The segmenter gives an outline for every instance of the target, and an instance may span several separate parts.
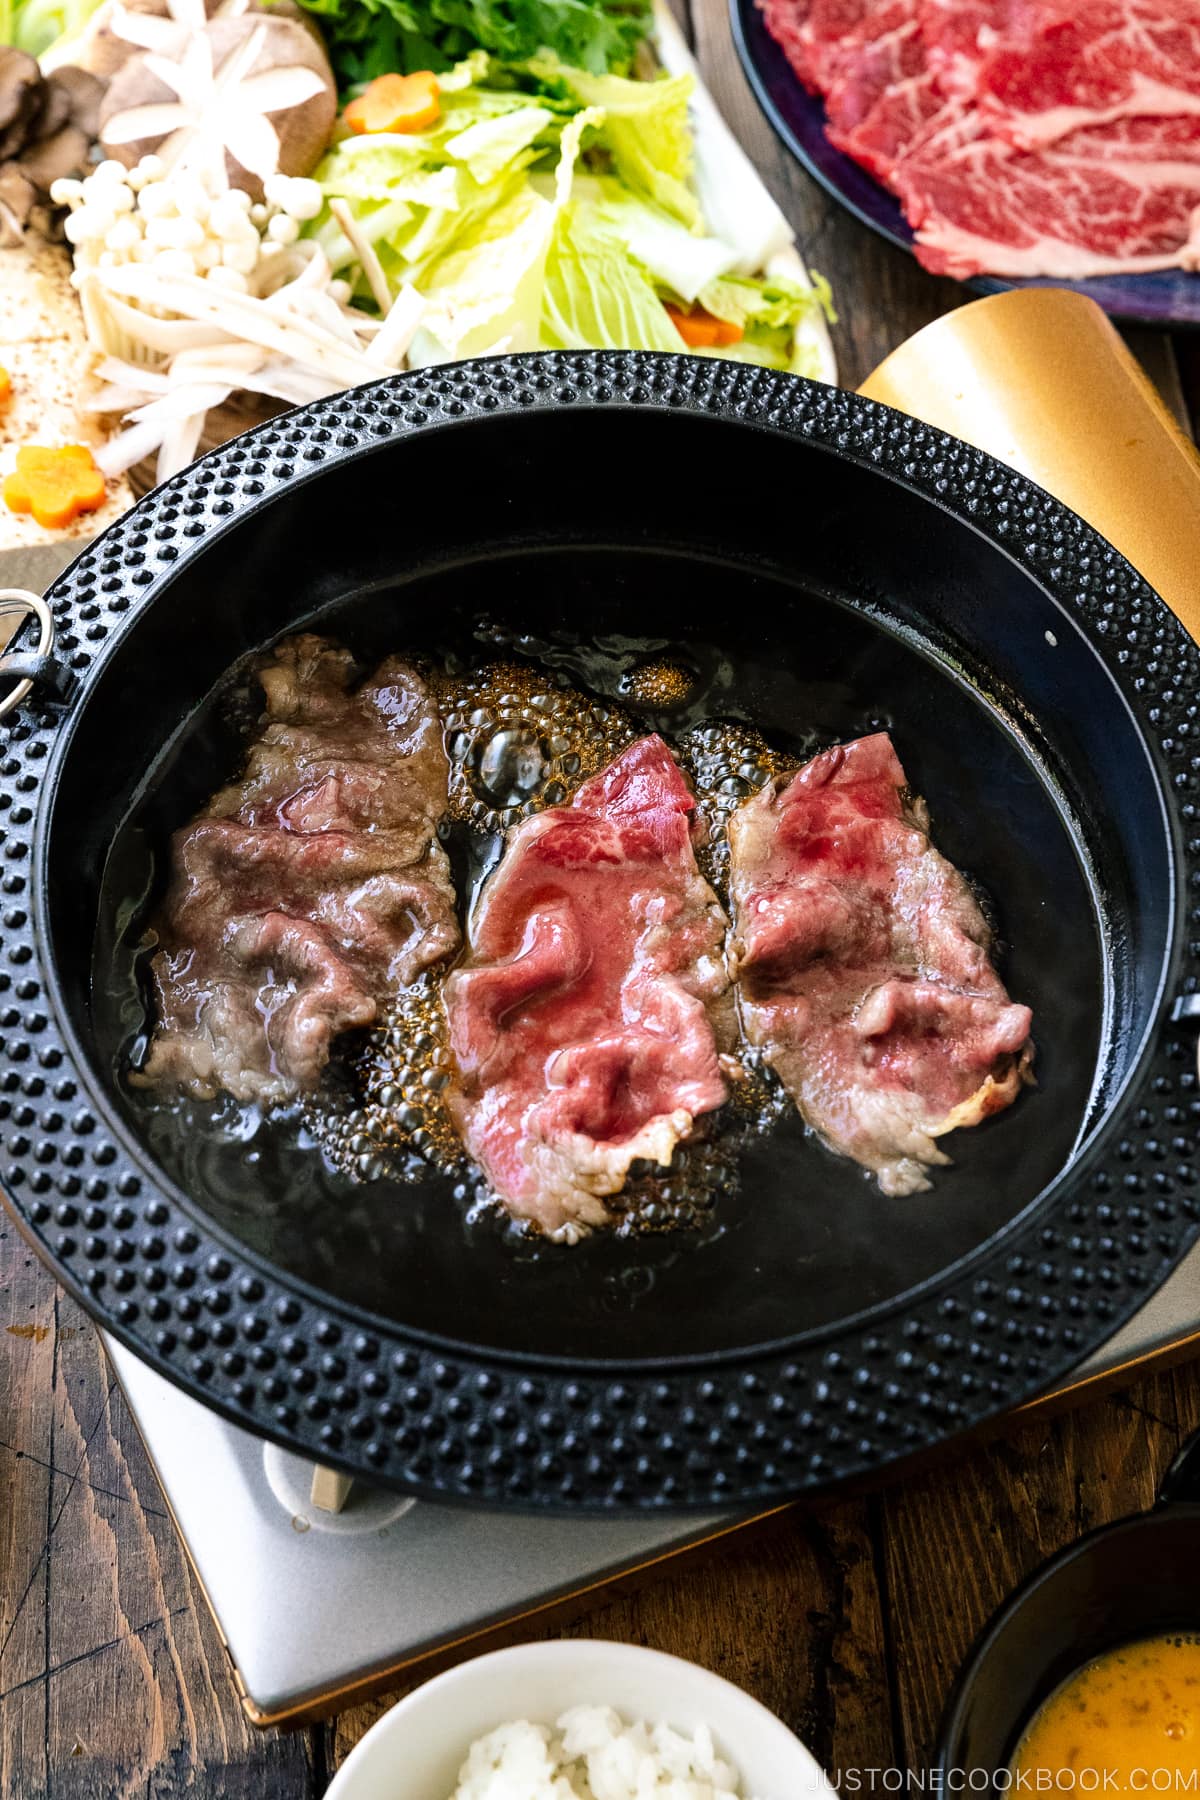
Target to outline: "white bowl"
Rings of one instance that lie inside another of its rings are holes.
[[[626,1721],[665,1722],[689,1734],[701,1723],[709,1725],[719,1751],[741,1771],[742,1793],[757,1800],[797,1800],[804,1795],[833,1795],[822,1770],[798,1739],[765,1707],[729,1682],[683,1659],[640,1647],[601,1640],[577,1639],[538,1643],[502,1650],[471,1660],[431,1680],[395,1706],[370,1729],[337,1772],[325,1800],[450,1800],[471,1742],[503,1722],[520,1718],[551,1725],[568,1708],[582,1704],[613,1706]]]

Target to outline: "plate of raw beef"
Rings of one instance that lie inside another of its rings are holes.
[[[774,129],[813,176],[855,216],[931,269],[987,292],[1024,284],[1061,286],[1086,294],[1118,320],[1176,326],[1200,324],[1200,282],[1193,271],[1200,249],[1193,222],[1200,204],[1200,16],[1193,0],[1088,0],[1070,9],[1057,0],[765,0],[730,0],[734,36],[749,82]]]

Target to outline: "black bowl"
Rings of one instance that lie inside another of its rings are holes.
[[[992,1783],[967,1784],[960,1792],[1006,1791],[1005,1777],[1020,1739],[1038,1708],[1076,1670],[1107,1651],[1148,1637],[1200,1631],[1200,1439],[1194,1438],[1182,1448],[1165,1476],[1155,1508],[1090,1533],[1035,1571],[992,1618],[978,1639],[947,1703],[933,1760],[945,1782],[954,1770],[956,1783],[973,1774],[992,1776]]]
[[[174,1380],[258,1431],[383,1481],[497,1503],[610,1507],[755,1503],[895,1460],[1014,1404],[1081,1360],[1164,1278],[1197,1229],[1195,1038],[1171,1013],[1195,988],[1200,951],[1190,895],[1200,872],[1194,739],[1200,658],[1184,631],[1115,551],[1045,493],[961,443],[855,396],[731,363],[623,353],[505,359],[397,378],[306,408],[226,446],[153,494],[83,555],[52,591],[64,654],[81,683],[71,704],[25,712],[8,734],[0,998],[0,1181],[42,1253],[106,1325]],[[116,1069],[138,1005],[111,975],[164,837],[236,762],[237,744],[213,698],[231,668],[282,633],[316,620],[370,655],[386,645],[476,659],[529,633],[603,692],[646,645],[671,646],[703,672],[711,708],[744,713],[797,754],[887,722],[914,783],[930,800],[938,842],[995,900],[1011,992],[1034,1005],[1040,1086],[1008,1113],[957,1139],[931,1193],[897,1201],[807,1139],[796,1119],[750,1147],[702,1231],[550,1247],[473,1220],[448,1183],[339,1185],[291,1143],[256,1161],[206,1126],[167,1132],[128,1092]]]

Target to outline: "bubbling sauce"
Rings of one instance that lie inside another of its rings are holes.
[[[1026,1776],[1025,1791],[1044,1791],[1047,1784],[1055,1791],[1095,1791],[1119,1797],[1186,1791],[1200,1763],[1200,1638],[1189,1635],[1167,1635],[1124,1646],[1089,1662],[1062,1684],[1038,1710],[1019,1744],[1011,1766],[1014,1776]]]
[[[152,1023],[143,929],[168,880],[171,834],[241,769],[263,705],[250,654],[202,699],[127,799],[103,869],[92,961],[91,1033],[126,1123],[150,1162],[228,1239],[309,1287],[437,1341],[450,1330],[501,1354],[624,1359],[732,1352],[830,1323],[894,1297],[967,1255],[1037,1195],[1070,1159],[1089,1111],[1103,1037],[1105,947],[1096,923],[1095,882],[1073,822],[1021,741],[1022,723],[961,677],[937,648],[883,628],[874,613],[798,589],[789,579],[749,580],[740,566],[651,557],[635,580],[606,553],[587,546],[483,571],[455,567],[417,583],[351,593],[302,623],[352,648],[365,671],[392,653],[415,665],[430,688],[487,705],[471,679],[495,664],[523,670],[500,693],[580,697],[628,717],[637,735],[659,731],[697,781],[718,860],[721,842],[705,797],[756,781],[759,754],[742,754],[752,733],[790,770],[831,744],[890,729],[933,811],[941,849],[959,868],[975,869],[1003,895],[1005,935],[1014,939],[1013,984],[1035,1004],[1045,1088],[1027,1099],[1031,1128],[983,1127],[954,1148],[955,1173],[927,1200],[888,1202],[862,1171],[815,1141],[777,1083],[745,1056],[749,1078],[710,1119],[706,1140],[678,1148],[671,1167],[633,1174],[612,1227],[570,1251],[530,1235],[481,1193],[481,1176],[441,1134],[436,1031],[426,1044],[421,994],[397,996],[397,1014],[357,1043],[344,1039],[320,1093],[275,1112],[129,1088],[124,1077]],[[452,814],[443,832],[462,915],[500,858],[505,834]],[[510,739],[476,767],[502,801],[539,779],[523,744]],[[522,591],[530,574],[528,609],[505,621],[482,612],[490,591]],[[694,741],[712,751],[702,770],[689,754]]]
[[[728,907],[729,820],[746,799],[829,742],[828,731],[789,728],[788,748],[770,740],[746,718],[747,704],[727,659],[712,647],[601,637],[591,640],[540,639],[479,617],[471,631],[479,658],[425,649],[412,656],[437,703],[449,767],[448,804],[439,833],[450,857],[465,929],[482,886],[502,858],[507,834],[525,818],[570,801],[579,787],[650,730],[664,735],[696,794],[698,865]],[[480,1170],[467,1155],[450,1118],[445,1092],[452,1070],[439,967],[428,971],[389,1003],[374,1026],[339,1041],[324,1080],[284,1118],[216,1104],[213,1120],[231,1116],[233,1138],[254,1145],[255,1167],[291,1144],[318,1151],[327,1174],[350,1185],[447,1180],[470,1216],[498,1204]],[[793,1110],[785,1091],[754,1049],[744,1042],[724,1059],[730,1099],[677,1150],[670,1166],[635,1165],[622,1191],[607,1202],[617,1235],[699,1226],[737,1185],[749,1142],[775,1131]],[[241,738],[251,732],[258,707],[253,683],[243,678],[222,701],[229,730]],[[180,1105],[157,1097],[138,1100],[152,1135],[165,1134]],[[857,736],[889,726],[873,709],[855,710],[837,722],[836,736]],[[137,928],[126,934],[137,955]]]
[[[639,732],[626,711],[547,678],[545,673],[528,664],[498,662],[458,677],[433,674],[431,683],[443,722],[450,772],[449,815],[480,831],[501,832],[534,813],[566,801],[582,782],[615,759]]]
[[[441,714],[450,769],[447,823],[467,918],[482,883],[503,854],[504,834],[521,820],[570,800],[579,787],[646,730],[635,709],[666,711],[697,699],[698,677],[685,663],[658,656],[637,661],[616,683],[621,700],[605,698],[571,684],[563,673],[513,658],[491,662],[465,673],[422,664]],[[375,1027],[344,1042],[331,1079],[303,1105],[303,1124],[332,1167],[353,1179],[419,1181],[429,1167],[459,1183],[461,1196],[485,1206],[494,1198],[458,1139],[443,1098],[451,1067],[440,989],[443,970],[431,970],[398,996]],[[789,1106],[784,1091],[752,1049],[725,1058],[731,1095],[720,1122],[707,1121],[692,1142],[680,1146],[669,1169],[636,1165],[622,1191],[608,1203],[619,1232],[694,1226],[736,1180],[738,1148],[747,1134],[769,1131]],[[733,810],[774,775],[793,764],[743,722],[707,721],[674,735],[673,749],[694,787],[704,834],[697,861],[724,901],[727,897],[728,820]]]
[[[728,908],[729,852],[728,826],[730,817],[743,802],[773,777],[797,765],[770,746],[757,730],[741,723],[724,722],[703,724],[683,733],[674,746],[679,761],[690,779],[696,794],[698,811],[707,828],[707,842],[697,847],[697,861],[703,873]]]

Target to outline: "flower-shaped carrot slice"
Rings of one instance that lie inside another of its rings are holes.
[[[18,450],[16,470],[3,481],[3,499],[12,512],[31,513],[38,524],[51,529],[65,527],[81,514],[99,509],[105,498],[105,479],[88,448],[76,444],[57,447],[25,446]]]
[[[344,111],[344,123],[354,133],[406,133],[419,132],[434,124],[440,116],[439,83],[431,71],[423,70],[407,75],[391,73],[376,77]]]

